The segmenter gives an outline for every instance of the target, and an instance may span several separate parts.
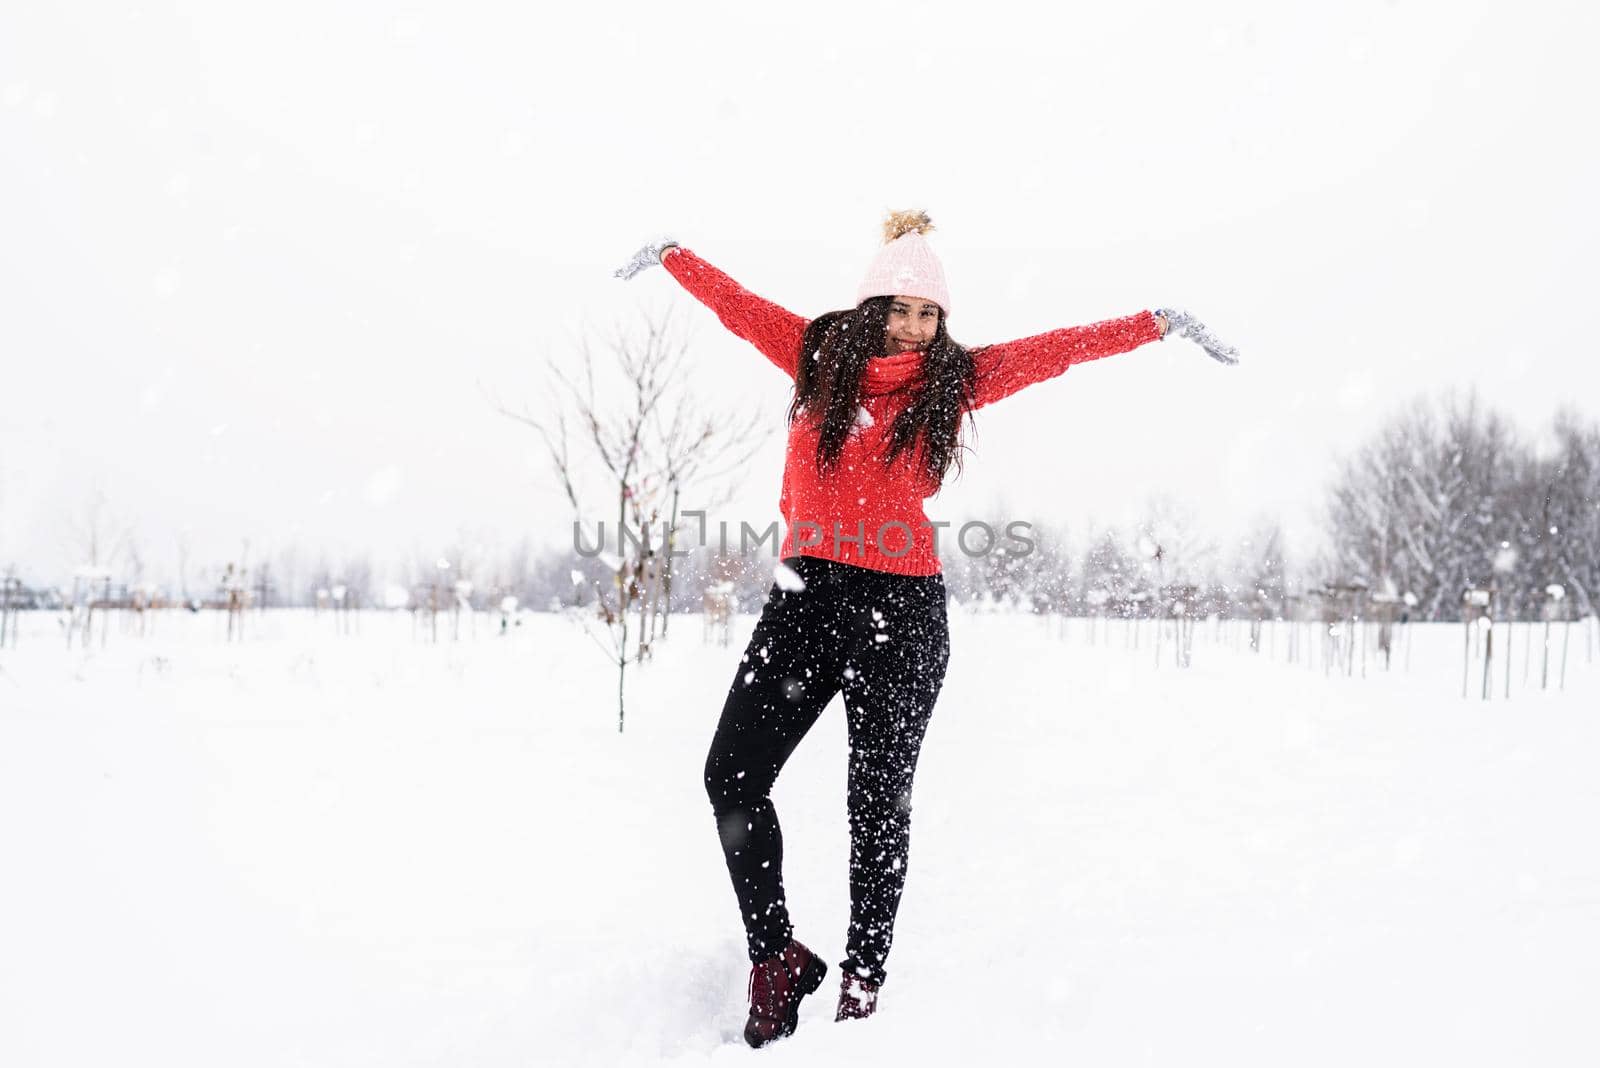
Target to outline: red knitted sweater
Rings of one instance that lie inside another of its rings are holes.
[[[938,536],[948,545],[955,536],[929,522],[921,503],[941,488],[912,458],[903,454],[886,467],[890,428],[921,376],[922,351],[873,357],[866,372],[857,426],[843,446],[838,465],[823,478],[815,465],[821,427],[801,417],[790,426],[779,507],[787,527],[780,556],[818,556],[886,572],[918,576],[939,574]],[[1156,317],[1148,310],[1134,315],[971,350],[976,366],[976,407],[993,403],[1027,386],[1059,375],[1072,365],[1127,351],[1160,338]],[[673,247],[665,257],[665,268],[695,297],[712,310],[732,333],[747,341],[793,380],[807,320],[751,293],[687,249]]]

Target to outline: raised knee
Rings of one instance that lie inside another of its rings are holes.
[[[755,798],[747,776],[743,771],[730,768],[729,763],[712,755],[707,761],[704,772],[704,784],[707,796],[714,810],[720,815],[729,809],[742,806]]]

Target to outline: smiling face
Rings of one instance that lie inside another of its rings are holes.
[[[906,296],[894,296],[888,311],[885,341],[885,353],[889,355],[926,348],[936,336],[940,319],[939,305],[921,298]]]

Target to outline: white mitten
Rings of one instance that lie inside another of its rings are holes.
[[[1168,326],[1165,337],[1179,336],[1187,338],[1201,346],[1210,357],[1224,364],[1235,365],[1239,362],[1239,355],[1236,349],[1215,337],[1202,322],[1183,310],[1162,308],[1156,312],[1167,320]]]
[[[628,262],[614,272],[614,277],[624,280],[628,280],[649,267],[660,263],[664,252],[669,248],[678,246],[676,241],[664,237],[639,249]]]

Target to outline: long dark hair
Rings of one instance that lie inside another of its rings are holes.
[[[821,474],[837,463],[844,444],[856,421],[863,380],[870,359],[884,353],[889,309],[894,297],[870,297],[854,309],[829,312],[813,320],[805,330],[797,368],[794,399],[789,410],[789,422],[804,416],[820,420],[821,430],[816,461]],[[972,353],[949,337],[942,308],[935,337],[925,352],[922,377],[903,388],[911,391],[908,403],[893,422],[886,466],[903,454],[919,456],[924,469],[939,484],[952,466],[961,471],[960,423],[975,405],[976,371]]]

